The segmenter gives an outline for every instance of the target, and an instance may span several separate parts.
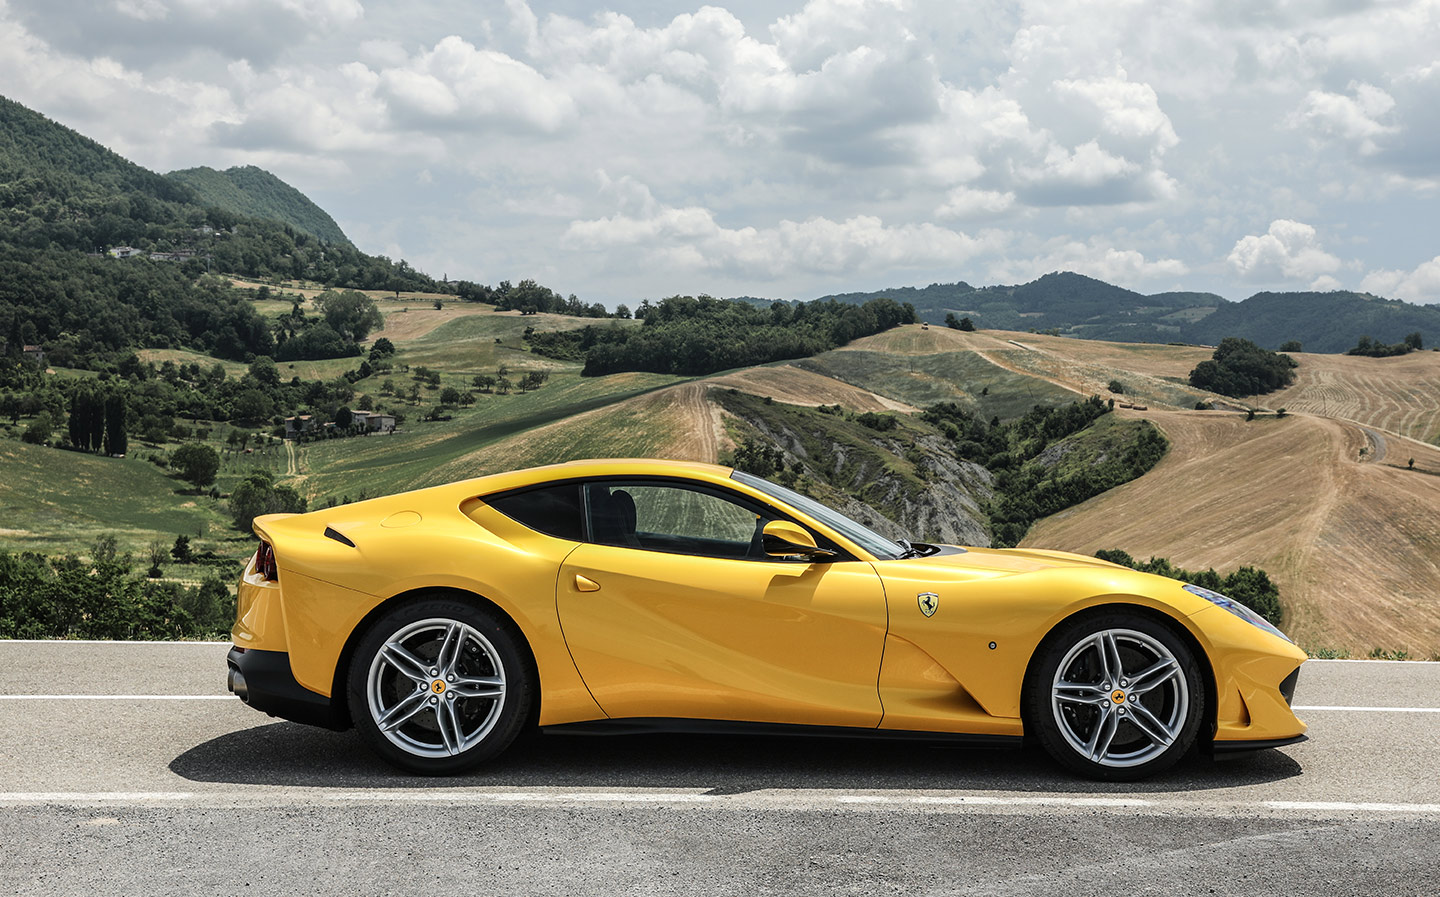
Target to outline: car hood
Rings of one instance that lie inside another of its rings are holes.
[[[897,574],[918,578],[934,574],[950,581],[990,579],[1057,568],[1099,568],[1104,570],[1132,572],[1126,568],[1095,558],[1066,552],[1030,549],[996,549],[976,548],[960,549],[944,545],[940,553],[924,557],[877,562],[876,567],[883,574]]]

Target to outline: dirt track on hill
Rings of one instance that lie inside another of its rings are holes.
[[[1361,656],[1376,648],[1404,648],[1421,657],[1440,650],[1440,477],[1440,450],[1418,448],[1415,471],[1377,459],[1362,463],[1359,450],[1370,442],[1360,426],[1306,415],[1246,422],[1241,415],[1217,412],[1148,412],[1143,416],[1159,425],[1173,443],[1170,452],[1150,474],[1036,524],[1022,544],[1091,554],[1101,548],[1122,548],[1138,558],[1162,555],[1183,566],[1229,570],[1246,563],[1266,569],[1280,586],[1287,610],[1285,629],[1305,647],[1344,647]]]

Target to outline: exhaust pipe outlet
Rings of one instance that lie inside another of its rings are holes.
[[[228,668],[227,685],[228,690],[240,698],[243,702],[248,704],[248,687],[244,675],[238,668],[232,666]]]

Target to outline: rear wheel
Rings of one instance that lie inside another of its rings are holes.
[[[1193,651],[1165,625],[1137,613],[1113,612],[1083,618],[1065,626],[1048,639],[1028,689],[1027,709],[1041,743],[1060,764],[1089,777],[1110,780],[1136,780],[1170,767],[1193,745],[1205,712],[1202,677]]]
[[[533,678],[518,636],[508,621],[495,612],[452,598],[435,598],[406,603],[378,619],[357,647],[349,674],[349,700],[357,730],[371,748],[393,765],[419,774],[442,775],[463,772],[501,753],[513,741],[526,719],[533,697]]]

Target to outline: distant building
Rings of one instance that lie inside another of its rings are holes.
[[[203,225],[194,229],[194,233],[201,236],[213,236],[216,232],[213,227],[207,225]]]
[[[153,252],[149,254],[150,260],[155,261],[178,262],[183,262],[195,257],[195,250],[183,249],[170,252]]]
[[[285,438],[294,438],[304,433],[315,429],[316,423],[312,415],[297,415],[284,419]]]
[[[370,432],[388,432],[395,430],[396,422],[394,415],[372,412],[352,411],[352,426],[365,429]]]
[[[124,246],[110,248],[107,253],[110,257],[120,259],[126,259],[143,255],[143,251],[134,247]]]
[[[46,367],[46,355],[43,349],[37,345],[24,345],[21,354],[29,359],[42,368]]]

